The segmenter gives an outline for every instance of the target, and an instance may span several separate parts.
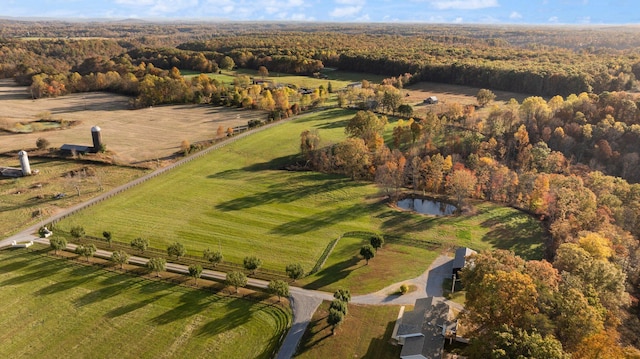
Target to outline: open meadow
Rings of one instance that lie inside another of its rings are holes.
[[[183,243],[188,253],[199,256],[205,248],[221,249],[225,261],[240,263],[245,256],[254,255],[262,259],[264,268],[282,271],[287,264],[298,262],[309,272],[329,243],[348,231],[369,231],[414,240],[409,244],[397,243],[388,250],[403,254],[390,256],[383,262],[392,267],[412,263],[393,275],[373,277],[358,289],[367,291],[420,275],[426,268],[436,252],[459,245],[466,245],[476,249],[495,248],[513,248],[519,255],[540,259],[543,231],[534,218],[515,210],[488,203],[478,203],[477,214],[439,218],[402,212],[390,206],[372,183],[351,180],[342,176],[282,170],[297,157],[300,132],[309,129],[318,129],[324,145],[344,138],[344,126],[354,111],[333,109],[307,115],[235,142],[135,187],[123,194],[91,207],[58,223],[57,230],[69,231],[72,226],[83,226],[89,236],[100,237],[103,230],[111,231],[115,241],[128,242],[137,237],[147,237],[154,248],[164,249],[175,241]],[[334,270],[333,274],[322,271],[304,280],[313,288],[331,289],[342,285],[361,282],[365,278],[381,271],[351,269],[360,265],[348,251],[339,250],[329,258],[327,270]],[[337,272],[334,265],[343,266]]]
[[[0,315],[0,326],[5,328],[0,335],[0,358],[166,358],[272,358],[279,347],[280,339],[290,322],[290,314],[277,306],[183,287],[141,277],[115,273],[103,269],[49,256],[44,251],[28,251],[21,249],[0,251],[0,302],[4,303]]]
[[[183,140],[193,143],[216,138],[218,126],[225,128],[244,125],[251,119],[266,119],[264,112],[203,105],[170,105],[131,110],[129,106],[129,97],[101,92],[71,94],[59,97],[32,100],[25,87],[16,85],[10,80],[0,80],[0,104],[3,110],[0,114],[0,128],[10,128],[19,123],[23,124],[41,119],[43,115],[49,115],[53,119],[78,122],[75,126],[61,130],[27,133],[10,133],[0,131],[0,151],[5,152],[32,149],[36,147],[36,140],[40,137],[47,139],[52,147],[59,147],[65,144],[92,145],[90,128],[96,125],[101,127],[103,141],[117,163],[133,163],[166,158],[179,151]]]

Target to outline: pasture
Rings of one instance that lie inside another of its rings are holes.
[[[226,358],[271,358],[279,346],[280,338],[290,323],[290,314],[278,307],[265,304],[178,286],[136,276],[125,275],[48,256],[39,251],[0,250],[0,301],[4,304],[0,315],[0,326],[6,329],[0,335],[0,358],[56,358],[63,357],[104,358],[108,357],[127,358],[198,358],[203,357]]]
[[[89,199],[118,186],[128,182],[144,174],[147,170],[89,162],[35,157],[30,157],[31,170],[38,170],[40,174],[18,178],[0,178],[0,237],[4,238],[20,229],[43,220],[63,209]],[[3,156],[0,159],[0,166],[15,167],[20,167],[18,156],[13,157]],[[58,193],[64,195],[57,198]]]
[[[154,248],[165,249],[172,242],[179,241],[186,246],[188,254],[200,255],[205,248],[221,249],[225,261],[240,263],[245,256],[254,255],[262,259],[264,268],[282,271],[287,264],[300,262],[307,272],[314,266],[320,255],[332,240],[349,231],[369,231],[421,241],[437,242],[444,248],[459,245],[466,245],[476,249],[496,248],[513,248],[519,255],[541,258],[542,229],[534,219],[515,210],[488,203],[477,203],[477,215],[437,218],[399,211],[388,205],[373,184],[321,173],[288,171],[281,169],[298,155],[298,134],[307,129],[318,129],[324,145],[344,138],[344,125],[353,115],[352,111],[333,109],[307,115],[240,140],[151,180],[120,195],[85,210],[58,223],[57,228],[66,231],[77,225],[84,226],[88,235],[99,237],[104,230],[111,231],[116,241],[128,242],[137,237],[147,237]],[[353,270],[349,264],[336,275],[322,271],[306,279],[306,283],[316,288],[329,288],[347,283],[362,283],[362,289],[366,291],[419,275],[425,270],[434,254],[429,243],[420,251],[420,246],[397,243],[398,247],[390,246],[389,252],[398,251],[383,261],[384,255],[377,259],[392,267],[413,264],[388,276],[375,275],[370,283],[362,280],[373,273],[383,273],[383,270]],[[351,263],[356,253],[340,250],[329,258],[327,270],[340,262]]]
[[[0,128],[9,128],[18,123],[32,122],[45,116],[68,121],[77,121],[77,125],[67,129],[23,134],[8,133],[0,131],[0,151],[5,152],[32,149],[36,147],[36,140],[40,137],[47,139],[53,147],[59,147],[65,144],[92,145],[90,128],[96,125],[101,126],[102,138],[116,163],[135,163],[166,158],[178,151],[183,140],[193,143],[216,138],[218,127],[227,128],[245,124],[252,119],[264,120],[266,116],[263,112],[204,105],[174,105],[158,106],[135,110],[129,109],[129,97],[108,93],[95,92],[71,94],[55,98],[44,98],[32,100],[25,87],[16,85],[10,80],[0,80],[0,102],[3,110],[0,116]]]

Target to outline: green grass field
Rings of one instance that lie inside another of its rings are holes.
[[[375,83],[381,83],[385,76],[362,73],[327,70],[323,70],[322,73],[329,77],[326,79],[321,79],[308,76],[295,75],[272,72],[265,79],[275,83],[290,84],[298,87],[317,88],[320,86],[326,87],[330,81],[334,90],[346,87],[350,83],[365,80]],[[222,73],[206,73],[207,76],[217,79],[225,84],[230,85],[234,83],[235,75],[247,75],[251,77],[261,78],[256,70],[248,69],[238,69],[233,71],[222,71]],[[180,70],[182,75],[186,78],[197,77],[200,73],[192,70]]]
[[[198,358],[202,357],[223,358],[270,358],[278,350],[280,338],[289,325],[291,315],[278,307],[168,284],[140,277],[114,273],[101,269],[43,255],[44,251],[27,251],[22,249],[0,251],[0,299],[4,309],[0,313],[0,326],[5,329],[0,334],[0,358]]]
[[[398,358],[402,347],[391,345],[391,337],[397,316],[399,311],[399,307],[390,305],[376,306],[349,305],[348,313],[344,321],[336,330],[335,335],[331,335],[331,327],[327,325],[326,320],[328,313],[329,302],[323,302],[314,315],[301,341],[296,358],[304,359],[319,358],[368,358],[385,359]]]
[[[312,268],[329,242],[347,231],[371,231],[395,236],[441,243],[446,247],[465,245],[475,249],[510,248],[528,258],[540,258],[543,231],[534,219],[515,210],[488,203],[476,203],[477,215],[439,218],[398,211],[388,206],[373,184],[355,181],[339,176],[308,172],[294,172],[279,169],[294,159],[298,152],[299,134],[305,129],[318,129],[325,145],[345,138],[343,127],[354,112],[345,110],[333,109],[308,115],[233,143],[100,204],[87,209],[59,223],[58,229],[68,230],[75,225],[83,225],[88,235],[99,237],[104,230],[111,231],[115,240],[125,242],[140,236],[149,238],[152,247],[164,249],[174,241],[183,242],[189,254],[198,255],[207,247],[221,248],[226,261],[241,263],[244,256],[255,255],[262,259],[265,268],[283,270],[287,263],[300,262],[307,271]],[[383,254],[377,259],[393,268],[413,263],[412,269],[398,269],[393,276],[376,274],[372,284],[361,279],[371,274],[366,270],[352,271],[363,273],[354,277],[342,269],[322,279],[326,273],[320,272],[306,282],[316,288],[324,288],[332,282],[361,285],[363,290],[377,288],[421,274],[435,254],[427,249],[400,246],[391,248],[400,253],[385,260]],[[351,268],[352,252],[357,247],[344,240],[339,246],[348,245],[346,250],[340,249],[330,257],[325,269]]]

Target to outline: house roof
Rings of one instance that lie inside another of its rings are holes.
[[[404,344],[401,353],[400,358],[409,358],[422,357],[430,359],[438,359],[442,358],[445,339],[443,335],[443,326],[449,326],[449,306],[444,302],[443,298],[429,297],[417,300],[413,311],[405,313],[398,331],[398,336],[405,336]],[[418,320],[420,321],[419,333],[415,333],[415,326]],[[408,320],[405,326],[405,318]]]
[[[466,257],[477,252],[469,248],[465,247],[461,247],[456,250],[454,259],[453,264],[453,269],[460,269],[464,267],[466,262]]]

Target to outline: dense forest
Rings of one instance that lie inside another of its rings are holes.
[[[626,345],[640,348],[640,129],[640,102],[636,94],[640,72],[640,38],[632,27],[547,28],[472,26],[241,23],[237,24],[156,24],[140,22],[95,23],[44,23],[0,21],[0,76],[27,85],[32,98],[61,96],[72,92],[108,91],[130,95],[132,108],[169,103],[197,103],[267,110],[272,118],[290,115],[325,102],[332,91],[329,84],[304,93],[291,86],[269,87],[254,83],[249,76],[239,75],[230,86],[202,74],[185,79],[180,71],[214,72],[239,68],[317,76],[325,67],[388,76],[380,85],[367,82],[336,94],[338,106],[358,110],[345,128],[349,139],[334,145],[322,142],[322,132],[306,131],[300,135],[302,161],[291,168],[341,173],[354,179],[376,181],[390,198],[409,190],[419,193],[446,194],[468,211],[467,197],[492,201],[518,208],[539,218],[549,231],[545,261],[527,261],[508,252],[479,253],[474,268],[462,273],[467,288],[468,321],[476,334],[469,353],[474,357],[500,357],[493,349],[512,348],[501,357],[515,357],[526,347],[544,358],[585,357],[599,348],[610,350],[603,357],[633,357]],[[417,114],[403,99],[403,87],[423,80],[479,87],[476,107],[447,103],[442,111]],[[493,104],[493,90],[505,90],[532,95],[521,101]],[[395,122],[391,139],[382,136],[390,118]]]

